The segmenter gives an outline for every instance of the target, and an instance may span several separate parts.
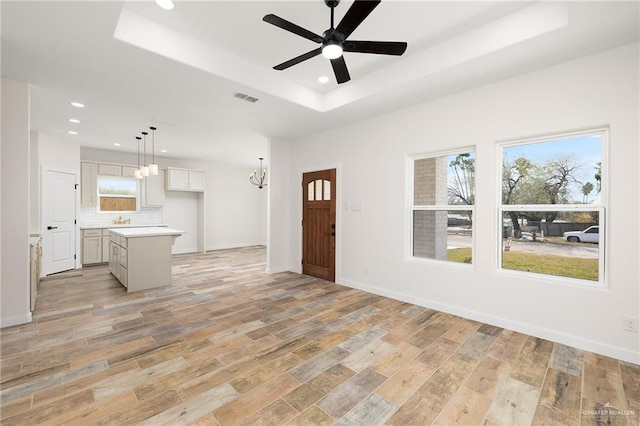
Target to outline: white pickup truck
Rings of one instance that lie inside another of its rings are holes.
[[[563,233],[563,239],[570,242],[599,243],[599,226],[592,226],[582,231],[572,231]]]

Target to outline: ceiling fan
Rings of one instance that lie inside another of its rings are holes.
[[[271,14],[265,15],[263,19],[266,22],[322,45],[315,49],[273,67],[277,70],[283,70],[321,54],[331,60],[332,67],[338,84],[344,83],[350,80],[350,76],[342,52],[349,52],[391,55],[402,55],[407,47],[407,42],[377,41],[361,41],[347,40],[352,33],[377,6],[382,0],[356,0],[348,10],[338,25],[334,28],[334,8],[339,4],[340,0],[324,0],[326,5],[331,8],[331,26],[321,36],[275,15]]]

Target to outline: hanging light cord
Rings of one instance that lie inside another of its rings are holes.
[[[136,137],[137,141],[137,160],[138,170],[140,167],[140,143],[141,137]]]
[[[143,160],[143,166],[147,166],[146,155],[146,137],[148,133],[146,132],[142,132],[143,138]]]
[[[152,163],[155,164],[155,133],[156,127],[150,127],[150,128],[152,131]]]

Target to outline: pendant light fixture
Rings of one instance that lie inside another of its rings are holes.
[[[146,138],[147,132],[142,132],[143,138],[143,162],[142,167],[140,167],[141,174],[144,178],[149,176],[149,167],[147,166],[146,159]]]
[[[152,161],[150,165],[149,163],[149,174],[152,175],[158,175],[158,165],[155,161],[155,133],[156,127],[150,127],[150,130],[152,130]]]
[[[141,137],[137,136],[136,138],[137,142],[137,163],[138,167],[139,168],[134,171],[134,177],[137,179],[142,179],[143,177],[141,173],[140,162],[140,143]]]
[[[250,175],[249,179],[251,184],[257,185],[259,189],[261,189],[265,186],[268,186],[265,182],[266,175],[266,171],[263,167],[262,163],[264,159],[265,158],[259,157],[260,163],[260,170],[259,175],[257,170],[254,170]]]

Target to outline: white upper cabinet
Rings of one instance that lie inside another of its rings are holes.
[[[173,168],[167,168],[167,190],[176,191],[188,191],[201,192],[205,191],[205,174],[204,172],[185,169]]]
[[[189,190],[194,191],[203,192],[205,189],[205,173],[197,171],[189,171]]]
[[[118,165],[108,164],[98,164],[98,174],[100,175],[115,176],[122,176],[122,166]]]
[[[137,169],[136,167],[124,166],[122,166],[122,176],[125,177],[133,177],[135,176],[135,172]]]
[[[81,163],[81,204],[84,206],[95,206],[97,199],[97,179],[98,165],[94,163]]]

